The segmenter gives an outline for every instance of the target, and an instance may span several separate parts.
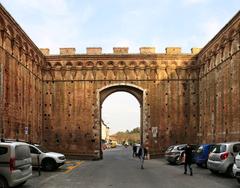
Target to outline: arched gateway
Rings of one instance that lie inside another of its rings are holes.
[[[99,102],[98,106],[97,115],[98,116],[96,122],[98,122],[97,126],[101,126],[102,115],[101,114],[102,105],[105,99],[110,95],[115,92],[122,91],[127,92],[133,95],[138,101],[140,105],[140,139],[141,143],[145,143],[143,144],[148,147],[148,144],[146,134],[148,125],[147,124],[147,116],[148,112],[146,106],[146,100],[147,102],[146,95],[146,91],[142,88],[132,84],[125,83],[122,83],[118,84],[112,84],[104,87],[99,90],[98,89],[97,103]],[[102,152],[100,151],[101,154],[99,155],[102,155]],[[102,146],[100,146],[99,151],[101,147]],[[100,137],[101,139],[101,134]]]

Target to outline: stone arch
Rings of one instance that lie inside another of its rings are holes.
[[[4,20],[0,15],[0,30],[5,30],[6,25]]]
[[[122,68],[126,67],[126,62],[124,61],[119,61],[118,64],[118,68]]]
[[[83,62],[79,61],[76,63],[76,67],[80,68],[81,67],[83,66]]]
[[[104,62],[102,61],[97,61],[96,66],[99,67],[103,67],[104,66]]]
[[[38,65],[39,63],[39,57],[36,53],[35,58],[35,60]]]
[[[60,62],[56,62],[53,67],[56,68],[60,69],[61,67],[62,69],[62,64]]]
[[[140,105],[141,111],[140,109],[141,117],[140,125],[141,133],[141,143],[145,143],[143,144],[148,148],[148,139],[146,131],[148,130],[149,124],[147,117],[148,112],[147,103],[147,94],[146,90],[138,86],[133,84],[124,83],[120,83],[118,84],[114,84],[108,85],[102,88],[97,90],[97,96],[96,100],[97,107],[96,105],[95,122],[95,127],[97,127],[97,129],[95,130],[101,130],[101,119],[102,119],[101,115],[101,111],[102,105],[104,101],[107,97],[113,93],[120,91],[123,91],[132,94],[138,101]],[[102,158],[101,144],[100,139],[101,139],[101,135],[100,131],[95,131],[92,133],[94,134],[98,137],[95,139],[99,139],[99,144],[96,148],[96,153],[99,153],[99,157]]]
[[[23,48],[26,54],[30,53],[29,52],[29,48],[27,42],[23,42]]]
[[[86,67],[93,67],[94,65],[95,64],[91,61],[87,61],[86,63]]]
[[[21,46],[22,48],[22,41],[21,37],[17,34],[16,35],[15,40],[20,48]]]
[[[52,67],[51,63],[50,62],[46,62],[46,66],[45,64],[46,68],[47,68],[51,69]]]
[[[133,68],[137,66],[137,62],[135,61],[130,61],[128,64],[129,67]]]
[[[67,68],[71,68],[73,66],[72,62],[67,62],[66,65]]]
[[[141,68],[145,68],[147,66],[147,62],[145,61],[140,61],[139,64],[140,69]]]
[[[107,67],[111,68],[115,67],[115,62],[113,61],[108,61],[107,63]]]
[[[30,50],[30,57],[34,59],[35,55],[35,54],[32,48]]]
[[[9,25],[7,25],[6,30],[6,31],[11,38],[13,39],[14,37],[14,32],[13,28]]]

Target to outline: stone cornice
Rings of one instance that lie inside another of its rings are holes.
[[[97,61],[104,60],[137,60],[179,60],[190,60],[194,61],[198,58],[197,57],[196,55],[188,54],[167,54],[161,53],[163,54],[150,54],[146,55],[140,54],[130,54],[120,55],[112,54],[92,55],[81,54],[71,55],[50,55],[45,57],[46,61],[68,61],[89,60],[94,61],[99,60]]]

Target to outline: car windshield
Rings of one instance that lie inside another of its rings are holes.
[[[203,151],[203,146],[200,146],[197,151],[197,153],[202,153]]]
[[[227,147],[225,146],[227,145],[223,145],[219,144],[221,145],[216,145],[213,150],[212,152],[215,153],[220,153],[225,152]]]
[[[181,145],[176,148],[178,150],[184,150],[186,146],[187,145]]]
[[[170,146],[167,150],[167,151],[171,151],[173,148],[173,146]]]
[[[41,151],[45,153],[50,151],[47,150],[47,149],[42,146],[34,146],[36,147]]]

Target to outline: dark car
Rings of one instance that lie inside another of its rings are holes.
[[[213,144],[203,144],[201,145],[200,145],[196,151],[194,159],[195,159],[195,163],[200,167],[205,167],[206,169],[207,165],[207,162],[209,154],[213,149],[215,145]]]
[[[165,154],[165,158],[169,163],[174,164],[182,164],[182,161],[180,156],[181,156],[186,146],[186,144],[183,144],[179,145],[175,145],[171,146],[166,150]]]

